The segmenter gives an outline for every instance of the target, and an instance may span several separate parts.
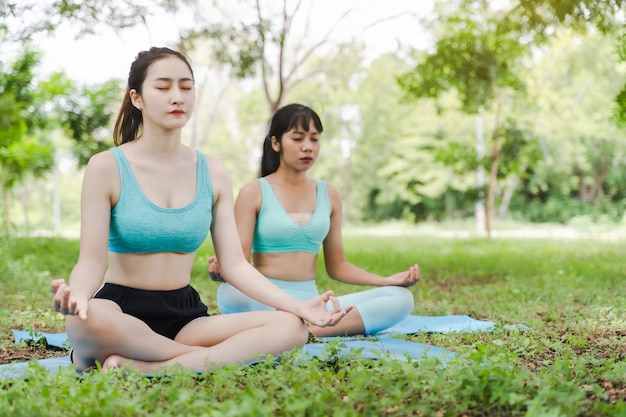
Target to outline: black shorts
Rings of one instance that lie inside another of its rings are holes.
[[[146,323],[152,330],[173,340],[183,327],[193,320],[200,317],[208,317],[208,308],[201,300],[197,291],[189,285],[179,289],[166,291],[142,290],[111,283],[105,283],[103,287],[95,294],[94,298],[106,299],[111,300],[118,304],[124,313],[134,316]]]

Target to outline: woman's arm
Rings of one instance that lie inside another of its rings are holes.
[[[245,259],[251,261],[251,254],[257,217],[262,201],[262,196],[260,186],[257,180],[243,186],[239,193],[234,205],[234,209],[238,234],[241,244]],[[209,257],[209,275],[213,281],[220,282],[225,282],[221,272],[220,267],[216,256]]]
[[[71,272],[68,285],[62,280],[54,280],[51,285],[51,291],[55,294],[53,302],[54,309],[68,314],[78,314],[84,319],[87,313],[87,301],[97,290],[102,282],[106,268],[106,261],[113,188],[119,181],[119,176],[113,154],[105,151],[92,157],[86,167],[84,175],[81,193],[81,217],[80,250],[78,260]]]
[[[328,183],[327,184],[328,193],[332,208],[330,222],[330,230],[323,244],[325,265],[328,275],[335,280],[350,284],[374,286],[387,286],[391,285],[400,286],[410,286],[415,284],[420,278],[419,269],[416,264],[412,266],[406,271],[397,273],[386,278],[366,271],[352,264],[345,259],[344,253],[342,233],[342,205],[340,193],[336,187]]]
[[[234,204],[234,211],[238,233],[244,255],[247,260],[250,260],[257,218],[262,204],[262,195],[260,185],[258,181],[253,181],[243,186],[240,191]]]
[[[277,287],[264,277],[246,260],[238,237],[234,214],[232,188],[230,178],[226,169],[221,161],[214,157],[207,157],[210,167],[214,194],[213,219],[211,230],[212,237],[216,255],[219,260],[220,270],[225,280],[247,295],[263,303],[294,314],[318,326],[335,325],[351,308],[341,310],[336,300],[330,291],[323,294],[306,303],[299,302]],[[333,300],[335,307],[334,312],[327,312],[326,307],[327,300]]]

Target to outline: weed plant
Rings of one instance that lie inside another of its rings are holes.
[[[455,351],[456,359],[444,366],[432,357],[416,358],[406,361],[384,357],[374,360],[360,358],[358,351],[340,359],[331,355],[339,341],[328,345],[330,360],[301,360],[299,349],[288,353],[277,363],[271,358],[252,366],[228,366],[201,374],[174,368],[161,377],[148,377],[127,369],[79,374],[68,368],[52,373],[31,363],[25,378],[0,380],[0,416],[293,416],[626,416],[626,260],[623,243],[592,240],[510,239],[449,239],[415,235],[399,236],[373,236],[355,231],[345,235],[346,256],[351,262],[384,276],[419,262],[423,281],[412,288],[416,299],[414,315],[462,314],[498,323],[493,332],[438,334],[419,334],[402,338]],[[64,331],[62,318],[50,309],[49,280],[67,276],[79,253],[77,240],[54,238],[0,238],[0,273],[3,281],[0,296],[0,348],[4,362],[63,355],[67,352],[13,343],[11,329],[52,332]],[[209,241],[200,249],[191,279],[211,311],[216,314],[215,293],[218,286],[207,277],[207,259],[213,252]],[[341,294],[362,289],[329,280],[320,258],[318,286]],[[526,331],[504,325],[523,324],[532,328]]]

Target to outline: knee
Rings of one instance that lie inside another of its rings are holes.
[[[281,327],[285,330],[285,335],[287,339],[289,339],[291,344],[300,346],[305,344],[308,339],[308,329],[303,320],[299,317],[293,314],[286,312],[276,312],[280,314]]]
[[[400,310],[406,311],[406,314],[410,314],[414,307],[414,303],[415,303],[413,294],[408,288],[404,287],[395,286],[393,287],[385,287],[389,292],[389,296],[393,297],[393,304]]]
[[[76,316],[68,316],[66,320],[66,330],[71,341],[85,339],[89,340],[95,338],[107,336],[115,337],[114,333],[116,331],[113,320],[111,320],[111,309],[101,303],[96,300],[89,300],[87,318],[84,320]]]

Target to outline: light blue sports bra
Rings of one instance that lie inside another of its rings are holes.
[[[257,218],[252,249],[254,253],[305,252],[317,254],[320,246],[329,232],[331,208],[325,181],[317,180],[317,196],[315,209],[309,222],[301,226],[293,221],[276,197],[269,182],[263,178],[259,178],[262,194],[262,204]]]
[[[121,253],[192,252],[196,251],[206,238],[209,232],[212,220],[213,195],[208,167],[203,154],[197,150],[196,193],[193,201],[185,207],[177,208],[166,208],[155,205],[143,193],[124,154],[117,148],[112,148],[118,167],[121,183],[119,199],[112,209],[108,247],[111,252]]]

